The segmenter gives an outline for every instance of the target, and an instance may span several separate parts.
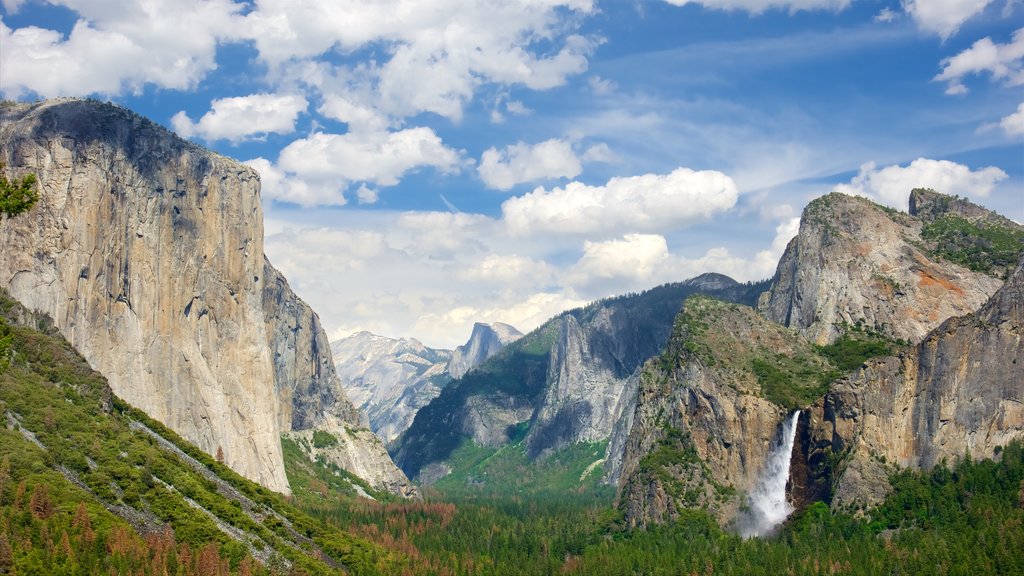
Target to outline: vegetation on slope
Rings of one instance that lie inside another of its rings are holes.
[[[925,225],[922,229],[922,237],[930,243],[931,253],[976,271],[1005,278],[1008,273],[1016,266],[1024,252],[1024,229],[983,222],[974,222],[956,215],[946,214]]]
[[[513,495],[478,498],[426,490],[427,501],[380,504],[366,499],[337,506],[321,503],[309,513],[331,524],[345,527],[400,552],[410,560],[405,573],[445,576],[567,574],[635,575],[716,574],[1015,574],[1024,572],[1024,445],[1017,441],[1004,449],[997,461],[964,459],[951,468],[944,463],[927,472],[905,471],[893,476],[894,492],[880,507],[859,518],[843,513],[833,513],[821,502],[794,515],[774,537],[747,540],[723,530],[704,511],[685,511],[676,523],[647,530],[623,531],[617,512],[569,494],[560,499],[534,499]]]
[[[36,189],[36,178],[35,174],[29,174],[20,179],[10,181],[7,177],[0,173],[0,215],[15,216],[31,209],[38,200],[38,193]],[[3,172],[4,165],[0,162],[0,172]]]
[[[240,477],[170,431],[113,396],[105,381],[41,318],[34,323],[46,333],[14,323],[31,315],[0,293],[0,334],[4,334],[4,366],[0,371],[0,464],[0,573],[36,574],[169,574],[284,573],[296,569],[308,574],[336,574],[347,568],[356,574],[392,573],[399,557],[364,539],[316,521],[286,503],[282,497]]]

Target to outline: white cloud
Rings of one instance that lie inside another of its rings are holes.
[[[1024,103],[1022,103],[1018,106],[1017,111],[1003,118],[1000,122],[1000,126],[1008,136],[1020,136],[1024,135]]]
[[[874,20],[877,22],[884,22],[886,23],[894,21],[898,16],[896,12],[890,8],[886,7],[881,10],[875,17]]]
[[[329,94],[324,97],[323,103],[317,111],[325,116],[339,120],[348,124],[349,130],[353,132],[382,132],[390,125],[388,119],[377,111],[372,108],[356,104],[351,99],[338,94]]]
[[[379,199],[379,192],[376,190],[368,187],[364,184],[359,186],[356,192],[357,198],[359,204],[371,204],[376,203]]]
[[[343,92],[361,106],[375,109],[387,116],[401,118],[428,111],[451,119],[460,119],[464,105],[473,98],[479,86],[490,83],[503,85],[520,84],[539,91],[564,84],[569,76],[583,72],[598,40],[573,34],[581,17],[594,11],[593,0],[550,0],[526,3],[497,0],[438,0],[430,3],[416,0],[388,0],[377,2],[347,0],[325,3],[314,0],[261,0],[245,18],[244,33],[253,40],[261,58],[273,69],[285,74],[298,68],[295,63],[314,60],[333,51],[350,53],[367,47],[386,57],[355,67],[338,66],[314,75],[302,75],[326,94]]]
[[[633,177],[613,178],[604,186],[591,186],[578,182],[571,182],[563,188],[555,188],[549,191],[541,187],[525,195],[509,199],[502,204],[502,214],[509,232],[517,237],[538,233],[571,234],[627,232],[655,232],[679,226],[690,221],[711,216],[735,206],[739,191],[731,178],[718,171],[695,171],[685,168],[679,168],[666,175],[647,174]]]
[[[0,67],[3,71],[3,94],[15,98],[32,93],[45,97],[138,92],[147,84],[170,89],[188,89],[195,86],[209,72],[216,68],[216,48],[219,42],[232,39],[242,7],[228,0],[153,0],[141,3],[98,2],[86,0],[64,0],[59,3],[77,12],[80,17],[66,37],[56,31],[30,26],[13,30],[0,21]]]
[[[835,187],[835,191],[853,195],[866,196],[876,201],[906,211],[911,190],[918,187],[929,188],[947,194],[962,195],[975,198],[988,196],[996,184],[1008,177],[1004,171],[996,167],[987,167],[972,171],[968,166],[949,161],[918,158],[905,167],[894,165],[879,169],[871,162],[862,165],[859,174],[852,179],[849,184],[840,184]]]
[[[962,94],[968,91],[963,82],[964,77],[973,74],[990,73],[993,80],[1003,81],[1007,86],[1018,86],[1024,84],[1024,27],[1014,33],[1011,42],[1004,44],[996,44],[988,36],[977,41],[969,48],[941,62],[943,69],[933,80],[943,81],[948,83],[946,94]]]
[[[738,10],[744,10],[758,15],[770,9],[783,9],[793,12],[805,10],[841,10],[849,6],[850,0],[664,0],[679,7],[688,4],[699,4],[709,9]]]
[[[615,91],[617,87],[615,82],[599,76],[591,76],[588,80],[588,85],[593,92],[598,95],[606,95]]]
[[[344,192],[354,183],[394,186],[409,171],[429,167],[450,173],[460,167],[461,153],[445,146],[431,128],[418,127],[392,132],[376,132],[336,134],[316,133],[306,138],[295,140],[283,149],[274,165],[262,158],[247,162],[264,174],[265,197],[306,206],[345,204]],[[367,188],[359,198],[365,203],[374,195],[367,194]]]
[[[569,141],[557,139],[551,139],[532,146],[522,142],[511,145],[500,151],[492,147],[482,154],[478,169],[480,177],[488,187],[503,190],[507,190],[521,183],[553,178],[573,178],[582,172],[582,164]]]
[[[545,262],[518,255],[488,254],[482,259],[459,273],[459,278],[468,281],[506,285],[521,283],[536,284],[543,284],[549,282],[553,276],[553,268]]]
[[[622,238],[599,242],[585,241],[582,256],[569,272],[568,281],[571,285],[583,288],[596,281],[615,279],[625,281],[626,285],[654,285],[654,278],[664,269],[669,256],[669,248],[666,240],[663,236],[654,234],[626,234]]]
[[[945,39],[956,33],[964,22],[984,10],[993,0],[903,0],[903,8],[917,23],[920,28],[938,35]]]
[[[287,134],[294,132],[297,116],[307,110],[308,103],[302,95],[253,94],[248,96],[226,98],[215,100],[211,103],[211,110],[202,116],[198,122],[193,122],[184,111],[178,112],[172,119],[172,125],[177,133],[184,138],[198,137],[208,141],[224,139],[234,142],[242,141],[270,133]]]

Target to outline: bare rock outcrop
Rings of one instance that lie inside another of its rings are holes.
[[[687,509],[705,509],[725,523],[734,518],[743,502],[744,494],[753,488],[786,414],[801,403],[800,397],[812,397],[823,384],[816,376],[832,367],[817,355],[809,342],[797,334],[767,320],[748,307],[698,296],[689,298],[676,320],[673,335],[663,355],[647,362],[642,373],[632,428],[626,442],[617,500],[630,527],[671,522]],[[767,388],[753,368],[758,362],[797,367],[800,376],[791,379],[783,392]]]
[[[458,346],[452,353],[447,368],[449,375],[453,378],[460,378],[471,369],[481,364],[509,344],[521,338],[523,334],[513,326],[499,322],[490,324],[482,323],[475,323],[469,339],[466,344]]]
[[[339,384],[318,318],[265,259],[258,175],[252,169],[181,139],[161,127],[122,108],[94,101],[62,99],[33,104],[4,104],[0,109],[0,159],[10,177],[33,173],[38,177],[40,200],[30,212],[0,222],[0,284],[27,307],[50,315],[60,331],[109,382],[116,394],[161,421],[209,453],[221,452],[228,466],[272,489],[288,493],[280,442],[281,432],[324,426],[335,429],[364,423]]]
[[[974,311],[1002,285],[1002,279],[953,263],[928,249],[929,242],[922,235],[923,219],[885,208],[862,198],[832,193],[808,203],[802,215],[799,234],[790,242],[780,261],[770,290],[758,306],[766,317],[799,331],[819,344],[829,343],[839,336],[843,325],[861,325],[896,338],[916,343],[946,319]]]
[[[395,339],[364,332],[360,332],[331,343],[333,361],[347,395],[360,410],[367,414],[370,428],[386,443],[393,440],[408,428],[419,409],[438,395],[449,378],[446,371],[451,354],[448,350],[429,349],[416,339]]]

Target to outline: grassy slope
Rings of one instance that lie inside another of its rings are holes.
[[[0,569],[9,551],[8,563],[19,572],[88,573],[127,570],[146,574],[181,568],[186,573],[209,571],[266,571],[253,557],[261,559],[273,571],[284,571],[287,566],[301,567],[307,574],[334,574],[346,567],[357,573],[390,573],[397,556],[366,540],[312,520],[280,496],[240,477],[157,423],[113,396],[102,377],[51,329],[46,333],[12,324],[11,317],[25,315],[5,295],[0,300],[0,334],[3,362],[0,371],[0,436],[0,536]],[[162,534],[163,541],[144,538],[146,534]],[[112,547],[124,553],[109,554]]]

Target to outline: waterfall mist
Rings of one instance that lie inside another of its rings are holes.
[[[742,512],[737,519],[737,524],[740,534],[745,538],[768,535],[794,511],[792,505],[786,500],[786,486],[789,476],[790,465],[800,411],[795,411],[783,424],[781,433],[769,452],[766,462],[757,483],[748,495],[747,502],[748,508]]]

